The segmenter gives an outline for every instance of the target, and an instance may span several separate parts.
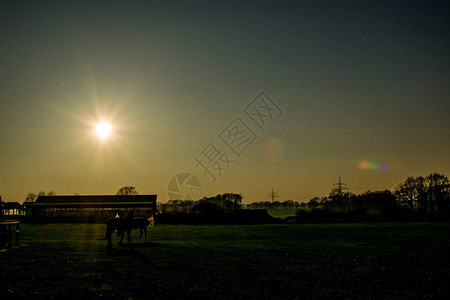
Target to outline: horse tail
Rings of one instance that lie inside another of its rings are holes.
[[[154,217],[152,214],[152,216],[147,218],[148,222],[149,222],[148,227],[153,227],[154,225]]]
[[[110,218],[106,220],[107,229],[106,230],[105,235],[105,239],[109,239],[113,231],[112,226],[112,219],[114,218]]]
[[[110,239],[110,238],[112,234],[112,229],[111,231],[109,227],[107,227],[105,234],[105,239]]]

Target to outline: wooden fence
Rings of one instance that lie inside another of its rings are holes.
[[[15,235],[15,239],[16,245],[19,245],[20,241],[20,234],[19,221],[4,221],[0,222],[0,247],[3,247],[5,244],[8,248],[12,247],[12,245],[13,235]]]

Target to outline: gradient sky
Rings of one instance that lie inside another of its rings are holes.
[[[168,183],[175,174],[186,172],[196,175],[201,182],[204,197],[226,192],[242,193],[245,202],[265,200],[272,187],[280,194],[280,200],[307,201],[314,196],[326,196],[340,175],[354,193],[394,187],[409,176],[426,175],[432,172],[450,175],[450,1],[145,1],[129,3],[125,1],[0,1],[0,193],[5,201],[23,201],[27,193],[52,190],[59,194],[115,194],[121,186],[134,185],[141,194],[158,194],[159,201],[167,201]],[[257,132],[259,137],[237,158],[217,137],[235,117],[240,116],[252,127],[243,110],[262,90],[283,109],[283,115],[268,122],[267,132]],[[236,161],[213,182],[193,160],[212,140]],[[107,119],[114,128],[113,135],[102,142],[93,134],[95,123]],[[389,166],[387,171],[360,167],[363,161]]]

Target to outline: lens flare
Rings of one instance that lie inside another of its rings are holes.
[[[377,170],[385,172],[389,170],[389,169],[388,165],[384,164],[379,164],[365,160],[361,161],[360,160],[359,167],[362,169],[367,170]]]
[[[380,170],[385,172],[388,171],[389,167],[385,164],[381,164],[379,167],[379,171]]]
[[[360,168],[363,169],[367,169],[369,167],[369,163],[366,161],[361,161],[359,164]]]

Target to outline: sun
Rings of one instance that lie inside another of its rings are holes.
[[[95,131],[98,136],[103,139],[111,135],[111,128],[110,124],[104,121],[102,121],[96,125],[96,127]]]

